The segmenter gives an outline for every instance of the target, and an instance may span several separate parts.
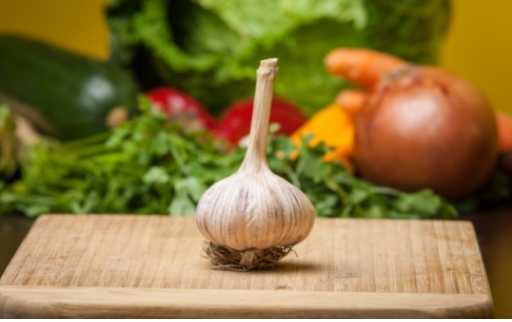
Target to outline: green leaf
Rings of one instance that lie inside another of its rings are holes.
[[[149,169],[146,173],[143,178],[144,182],[148,184],[164,184],[170,182],[170,178],[166,171],[163,167],[159,167],[155,166]]]
[[[190,177],[176,181],[175,186],[176,191],[180,194],[189,195],[196,203],[200,198],[202,194],[203,194],[207,187],[196,177]]]
[[[179,195],[175,198],[174,198],[168,210],[169,214],[176,215],[189,215],[194,213],[195,211],[195,205],[186,195],[178,194]]]

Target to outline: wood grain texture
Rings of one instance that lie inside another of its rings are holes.
[[[472,223],[457,221],[423,221],[318,219],[309,238],[296,247],[296,254],[289,255],[275,270],[245,273],[210,270],[206,259],[201,256],[202,241],[191,218],[154,216],[40,216],[0,280],[0,312],[6,316],[271,316],[480,316],[492,312],[492,302]]]
[[[0,308],[2,301],[4,306],[3,317],[53,317],[57,318],[76,317],[144,317],[148,318],[163,317],[179,317],[183,318],[196,317],[293,317],[297,318],[308,317],[326,318],[331,317],[439,317],[487,317],[489,304],[485,295],[465,295],[398,293],[391,294],[356,292],[307,292],[256,290],[249,292],[242,290],[157,289],[111,288],[37,288],[3,287],[0,296]]]

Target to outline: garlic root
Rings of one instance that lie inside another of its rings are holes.
[[[293,246],[281,246],[268,248],[263,250],[251,249],[240,251],[224,246],[220,246],[210,242],[207,242],[204,250],[211,263],[213,268],[226,270],[243,271],[249,271],[255,269],[268,269],[274,267],[280,259],[284,257],[293,250]]]

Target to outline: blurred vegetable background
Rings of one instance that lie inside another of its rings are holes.
[[[272,0],[267,2],[192,0],[119,0],[87,3],[96,7],[97,32],[109,31],[93,43],[106,45],[79,48],[66,44],[72,51],[52,47],[65,41],[52,29],[63,21],[49,21],[49,38],[24,26],[38,26],[38,21],[21,26],[8,18],[0,32],[17,32],[42,41],[0,35],[0,98],[16,115],[5,114],[2,131],[4,180],[0,196],[2,213],[21,212],[32,216],[47,212],[191,213],[198,197],[210,183],[234,170],[250,126],[255,62],[265,56],[279,56],[281,64],[270,120],[277,125],[269,154],[274,170],[307,192],[321,216],[417,217],[452,217],[460,210],[467,211],[510,198],[512,182],[502,171],[509,171],[509,116],[498,115],[498,136],[493,108],[477,89],[439,69],[431,75],[419,64],[436,64],[454,12],[450,0],[418,0],[403,2],[359,0]],[[25,144],[18,123],[28,121],[44,136],[40,145]],[[137,117],[135,98],[138,91],[144,92],[147,102]],[[363,55],[348,53],[333,63],[331,58],[348,47],[359,48]],[[365,139],[367,125],[376,123],[374,137],[386,140],[381,142]],[[26,8],[45,10],[37,6],[18,7],[9,1],[7,11],[27,13]],[[435,124],[444,124],[438,135],[424,135]],[[405,64],[417,64],[407,77],[399,68]],[[70,6],[55,3],[50,7],[65,10]],[[58,11],[40,15],[49,20]],[[449,150],[455,144],[459,147],[459,154]],[[500,166],[495,168],[498,146]],[[469,176],[475,183],[466,184]]]
[[[487,1],[484,6],[479,1],[452,0],[452,20],[448,35],[441,48],[440,63],[444,66],[478,85],[491,99],[494,106],[500,110],[512,112],[512,98],[509,92],[508,78],[512,73],[512,64],[509,58],[512,54],[512,42],[507,41],[507,30],[512,29],[512,20],[508,18],[512,8],[512,2],[497,0]],[[0,1],[0,32],[16,32],[36,37],[90,56],[106,59],[109,55],[107,23],[104,19],[102,9],[111,0],[74,0],[72,6],[68,0],[16,0],[16,1]]]
[[[338,0],[308,0],[296,1],[290,0],[246,1],[230,0],[218,1],[202,0],[180,1],[150,0],[141,1],[125,0],[116,2],[108,10],[109,22],[113,33],[112,60],[131,68],[145,87],[163,81],[188,92],[216,113],[234,101],[251,95],[254,87],[254,62],[261,57],[277,56],[281,60],[279,76],[280,80],[276,85],[276,94],[301,107],[306,114],[310,114],[329,102],[344,81],[327,76],[319,63],[327,51],[334,47],[344,46],[369,47],[390,52],[412,61],[425,63],[436,61],[440,40],[447,29],[449,18],[449,2],[445,0],[414,1],[402,2]],[[143,68],[136,68],[140,60],[145,62]]]

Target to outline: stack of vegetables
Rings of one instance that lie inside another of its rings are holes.
[[[511,200],[512,119],[501,112],[496,116],[486,100],[474,86],[443,70],[417,64],[435,62],[438,41],[446,29],[449,13],[448,1],[413,1],[399,6],[381,1],[303,1],[273,0],[264,5],[252,1],[210,0],[176,1],[148,0],[144,1],[115,1],[109,11],[113,54],[110,62],[100,62],[34,41],[12,36],[0,36],[0,100],[6,104],[0,108],[0,175],[0,213],[22,213],[33,217],[45,213],[89,213],[192,214],[202,193],[209,185],[234,172],[240,163],[251,121],[254,65],[262,56],[278,55],[282,61],[271,112],[272,136],[267,153],[271,170],[306,192],[320,216],[390,218],[452,218],[459,212]],[[340,46],[376,48],[398,56],[365,49],[333,49]]]

